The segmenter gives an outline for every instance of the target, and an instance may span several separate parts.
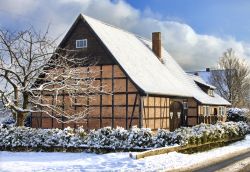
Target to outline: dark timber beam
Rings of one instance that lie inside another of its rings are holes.
[[[52,105],[54,105],[54,101],[55,101],[54,95],[52,95]],[[52,126],[53,129],[54,118],[51,118]],[[52,112],[52,116],[54,116],[54,111],[52,110],[51,114]],[[53,87],[54,89],[54,84]]]
[[[89,97],[89,96],[87,96],[87,130],[89,130],[89,107],[90,109],[89,102],[90,104],[89,100],[90,102]],[[89,73],[90,69],[88,65],[87,70],[87,78],[89,78]],[[87,92],[89,92],[89,89],[88,91],[89,87],[87,87]]]
[[[65,110],[65,105],[64,107],[65,101],[65,92],[66,91],[62,90],[63,94],[63,101],[62,108],[64,112]],[[64,117],[65,116],[61,115],[61,120],[64,121]],[[64,129],[64,122],[62,122],[62,129]]]
[[[126,76],[126,129],[128,129],[128,79]]]
[[[148,128],[147,125],[148,127],[147,123],[146,118],[147,120],[146,115],[146,109],[144,105],[144,100],[143,102],[143,108],[144,114],[143,115],[145,116],[143,116],[145,123],[145,127]],[[146,98],[147,98],[147,97],[146,96]]]
[[[112,128],[114,128],[114,93],[113,95],[114,89],[114,65],[112,65]]]
[[[143,97],[140,97],[139,108],[139,128],[142,128],[143,120],[142,122],[143,117],[142,116],[143,102]]]
[[[134,112],[136,107],[137,97],[137,93],[136,95],[133,108],[130,120],[129,128],[133,127],[132,126],[132,121],[134,117]]]
[[[155,105],[156,99],[154,96],[154,129],[157,129],[155,128],[156,126],[156,118],[155,120],[156,116],[156,108],[155,107],[156,103]]]
[[[102,104],[103,106],[102,97],[102,92],[100,95],[100,127],[101,129],[103,125],[102,124]],[[103,70],[102,72],[103,68],[101,67],[103,67],[101,64],[100,69],[100,92],[102,90],[103,82],[102,78],[103,74]]]
[[[160,98],[160,120],[161,118],[160,123],[160,128],[163,128],[164,122],[164,106],[162,106],[162,103],[164,103],[164,99]]]

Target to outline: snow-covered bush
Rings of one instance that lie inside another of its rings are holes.
[[[106,127],[96,130],[91,130],[89,134],[88,135],[87,139],[85,143],[90,146],[97,147],[116,147],[121,141],[118,139],[123,137],[127,138],[126,133],[127,135],[126,131],[124,134],[122,131],[122,129],[118,128],[117,130],[113,129],[110,127]],[[116,135],[118,136],[120,137],[116,137]]]
[[[133,128],[129,130],[125,130],[124,128],[118,127],[115,129],[110,128],[112,127],[106,127],[99,129],[90,131],[86,140],[86,143],[88,146],[99,147],[122,148],[132,148],[139,147],[141,148],[150,147],[152,143],[152,133],[150,129],[146,129],[144,128],[140,129],[136,127],[133,127]]]
[[[168,130],[164,129],[158,129],[158,130],[156,134],[153,138],[153,143],[154,147],[164,147],[169,145],[169,143],[171,143],[173,133]]]
[[[231,139],[237,137],[246,135],[249,131],[249,126],[244,122],[219,122],[213,125],[209,124],[202,124],[191,127],[182,127],[172,132],[160,128],[154,135],[151,130],[146,128],[138,128],[134,127],[129,130],[119,127],[112,129],[111,127],[107,127],[96,130],[91,130],[87,135],[83,128],[73,129],[69,127],[63,130],[59,129],[38,129],[26,127],[12,127],[0,125],[0,147],[10,147],[14,148],[23,147],[41,148],[46,151],[46,148],[54,147],[64,148],[73,147],[77,148],[82,147],[93,148],[98,149],[98,148],[121,149],[134,149],[162,147],[177,145],[186,145],[201,144],[219,141],[225,139]]]
[[[146,147],[150,147],[152,143],[152,133],[151,129],[147,128],[144,128],[140,129],[136,127],[133,127],[129,132],[127,146],[132,147],[140,147],[144,148]]]
[[[242,121],[246,122],[247,121],[247,117],[249,114],[249,110],[244,108],[243,109],[237,108],[230,108],[227,112],[227,121],[233,121],[235,122]]]
[[[0,124],[6,125],[9,126],[15,126],[15,122],[16,122],[13,116],[13,115],[10,110],[4,109],[2,110],[0,110]],[[31,126],[31,116],[30,114],[25,118],[24,122],[24,126],[29,127]]]
[[[56,129],[38,129],[26,127],[4,127],[2,124],[0,127],[0,147],[54,147],[78,147],[78,146],[83,144],[85,139],[86,133],[80,128],[74,131],[70,128],[65,128],[64,130]]]
[[[177,144],[180,145],[184,145],[188,143],[188,139],[191,135],[191,129],[187,127],[182,127],[180,128],[179,128],[174,131],[173,131],[171,140],[170,144],[173,145]]]
[[[204,123],[191,127],[182,127],[172,132],[167,131],[169,130],[164,130],[160,129],[156,134],[153,139],[153,146],[156,147],[161,147],[174,145],[179,144],[177,145],[198,144],[203,144],[209,142],[213,142],[221,140],[221,139],[232,138],[239,136],[243,136],[247,134],[248,133],[250,128],[246,123],[242,122],[227,122],[225,123],[219,122],[213,125],[209,124],[204,124]]]
[[[12,114],[9,110],[3,109],[1,109],[0,112],[0,124],[7,125],[14,125],[15,121]]]

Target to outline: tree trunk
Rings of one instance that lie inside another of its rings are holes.
[[[25,115],[22,113],[18,113],[17,118],[17,126],[24,126],[24,119]]]
[[[20,112],[18,113],[17,114],[17,126],[24,126],[25,116],[26,118],[27,113]],[[27,93],[23,93],[23,109],[26,109],[28,106],[28,98],[29,98]]]

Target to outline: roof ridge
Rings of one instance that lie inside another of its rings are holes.
[[[190,71],[186,71],[186,73],[190,73],[201,72],[205,72],[218,71],[224,71],[226,69],[219,69],[213,68],[211,69],[210,67],[210,71],[206,71],[204,68],[204,70]]]
[[[106,25],[122,31],[128,33],[137,37],[140,38],[150,41],[151,41],[151,40],[142,36],[138,34],[133,33],[127,30],[121,28],[112,24],[108,23],[93,17],[91,17],[82,13],[80,13],[84,19],[84,17],[86,17],[90,18],[96,21]]]

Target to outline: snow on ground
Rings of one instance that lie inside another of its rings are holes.
[[[149,157],[142,159],[136,160],[129,158],[129,153],[114,153],[104,154],[100,155],[92,153],[59,153],[27,152],[0,152],[0,171],[6,172],[11,171],[16,171],[20,172],[25,171],[49,172],[60,171],[156,171],[170,169],[192,165],[199,163],[233,152],[247,148],[250,148],[250,135],[246,135],[246,139],[232,144],[228,146],[214,149],[207,152],[198,153],[189,155],[173,152],[166,154]]]

